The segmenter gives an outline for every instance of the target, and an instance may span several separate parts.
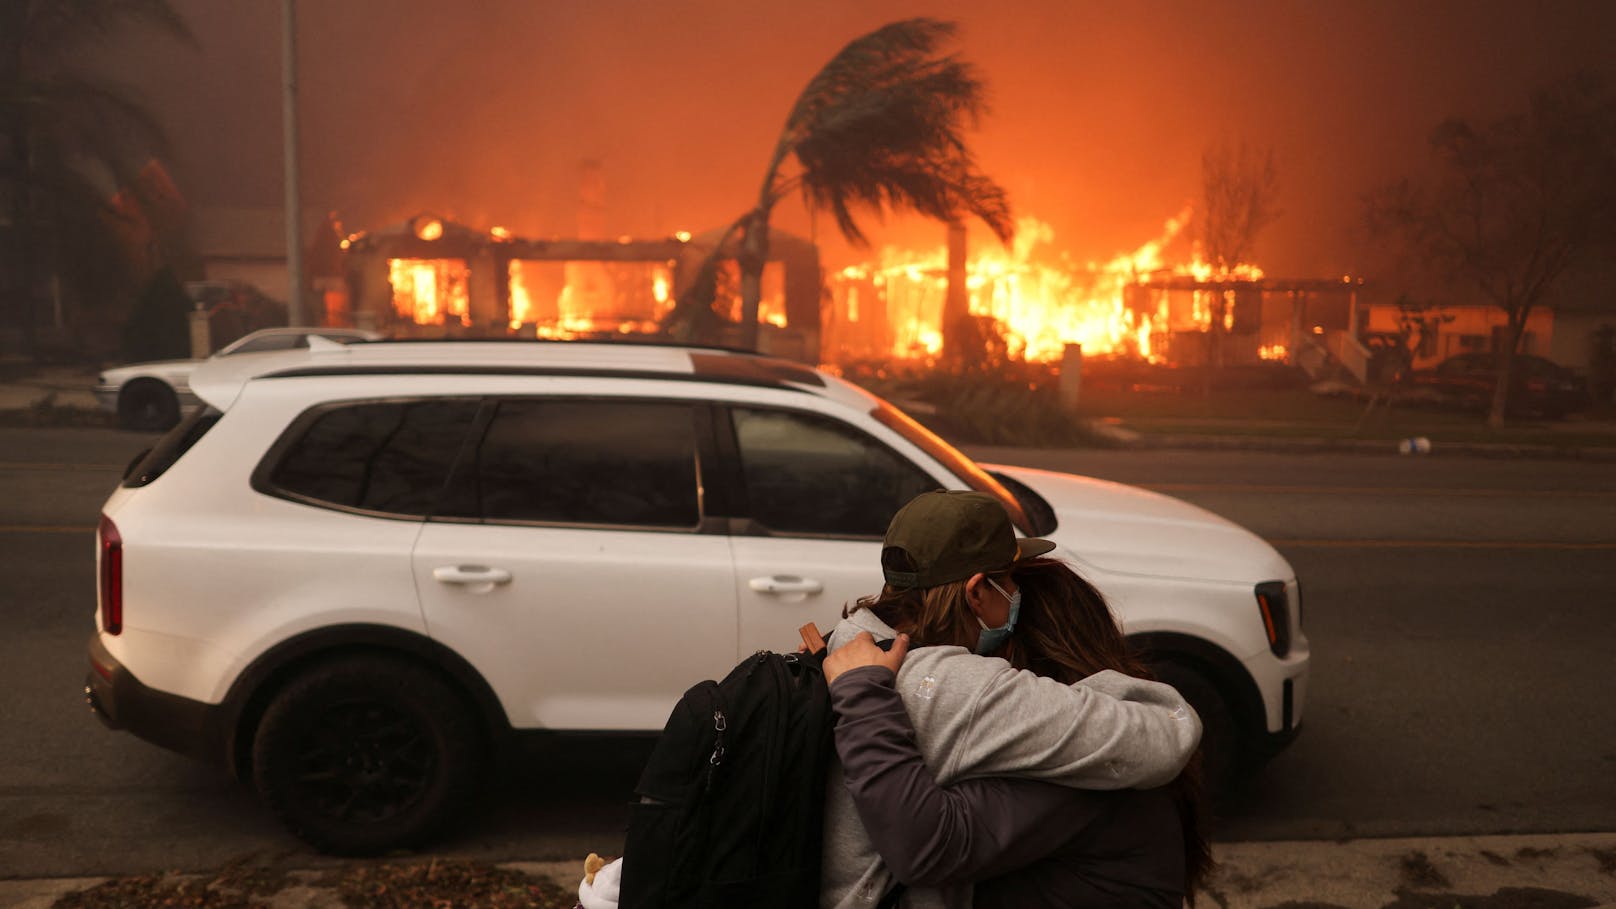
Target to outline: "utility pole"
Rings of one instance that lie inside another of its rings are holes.
[[[289,326],[304,325],[302,249],[301,243],[297,83],[296,0],[282,0],[283,20],[283,156],[285,192],[285,218],[288,276],[287,314]]]
[[[943,345],[942,350],[944,358],[958,365],[974,354],[980,355],[981,350],[969,351],[963,349],[962,341],[970,334],[964,330],[969,312],[968,256],[966,227],[962,221],[954,221],[947,224],[947,282],[940,328]]]

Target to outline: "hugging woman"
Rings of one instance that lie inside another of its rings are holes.
[[[1177,907],[1192,894],[1211,863],[1201,821],[1195,758],[1200,721],[1174,689],[1153,681],[1129,650],[1101,596],[1062,562],[1041,558],[1054,544],[1016,537],[1003,506],[987,495],[968,492],[932,492],[915,498],[894,517],[883,545],[884,590],[859,602],[831,635],[826,671],[837,716],[836,742],[842,773],[833,773],[827,794],[821,901],[822,907],[945,906]],[[890,654],[873,642],[896,637]]]

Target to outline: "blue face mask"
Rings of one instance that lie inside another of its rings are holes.
[[[1006,622],[1002,627],[990,628],[978,616],[978,621],[982,628],[975,650],[978,655],[989,655],[999,650],[1009,640],[1018,618],[1021,601],[1021,589],[1012,594],[1008,593],[990,578],[983,579],[1009,600],[1009,611]]]

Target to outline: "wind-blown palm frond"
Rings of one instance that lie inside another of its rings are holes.
[[[939,53],[957,32],[955,24],[925,17],[891,23],[850,42],[812,78],[793,106],[766,169],[757,205],[738,222],[741,232],[742,345],[755,348],[761,276],[768,249],[768,219],[775,204],[793,189],[800,190],[810,208],[829,210],[843,236],[862,246],[868,240],[857,220],[857,214],[911,211],[949,222],[974,214],[1006,243],[1015,229],[1006,192],[980,170],[964,139],[964,130],[975,125],[986,109],[984,85],[972,66],[958,57]],[[782,169],[794,158],[797,168],[789,174]]]
[[[60,57],[79,49],[86,43],[115,36],[131,25],[150,27],[194,47],[197,43],[193,33],[169,0],[0,0],[7,5],[23,7],[12,15],[21,22],[26,52],[40,62]]]
[[[980,171],[962,136],[966,126],[974,126],[985,111],[984,87],[973,66],[953,55],[937,57],[940,46],[956,34],[954,24],[920,17],[891,24],[852,41],[810,81],[789,115],[765,192],[770,201],[799,185],[810,205],[830,210],[843,234],[858,244],[867,241],[855,218],[855,211],[909,210],[946,221],[976,215],[1005,241],[1014,231],[1005,192]],[[788,155],[795,157],[801,171],[794,179],[782,179],[777,167]]]

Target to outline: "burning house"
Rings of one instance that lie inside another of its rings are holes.
[[[402,338],[477,337],[584,339],[670,333],[693,340],[730,344],[739,309],[732,249],[722,250],[718,280],[704,290],[698,279],[701,265],[724,238],[722,230],[696,236],[683,232],[667,238],[602,240],[520,238],[497,226],[484,232],[428,213],[381,230],[355,233],[341,239],[343,281],[338,292],[326,294],[325,321],[377,329]],[[810,242],[776,231],[763,279],[761,344],[772,353],[816,364],[820,358],[818,251]],[[711,320],[687,318],[692,312],[714,314]]]
[[[814,364],[932,360],[943,351],[945,328],[963,313],[1002,332],[1012,356],[1038,362],[1061,363],[1075,348],[1085,357],[1114,357],[1174,366],[1240,366],[1279,361],[1316,373],[1336,365],[1366,381],[1374,375],[1374,338],[1395,328],[1395,306],[1365,297],[1362,278],[1278,279],[1247,263],[1220,275],[1200,257],[1186,235],[1190,211],[1169,220],[1160,236],[1106,262],[1079,262],[1052,250],[1053,231],[1036,219],[1022,219],[1012,248],[988,245],[966,253],[962,229],[953,232],[953,243],[923,252],[885,250],[876,262],[846,267],[822,280],[817,248],[806,240],[775,230],[763,279],[760,343],[764,351]],[[335,279],[324,282],[325,323],[375,328],[399,337],[495,337],[577,339],[653,335],[735,346],[741,312],[732,238],[716,280],[701,286],[701,265],[725,237],[723,230],[653,239],[527,239],[498,227],[482,231],[428,213],[390,227],[340,238]],[[1483,311],[1451,319],[1415,353],[1421,365],[1489,339]],[[1526,346],[1547,333],[1546,313],[1537,316]]]
[[[826,323],[827,347],[848,359],[930,358],[942,351],[949,310],[950,268],[966,287],[956,307],[977,318],[993,320],[1005,334],[1013,352],[1031,361],[1060,362],[1069,346],[1079,345],[1085,355],[1128,357],[1158,363],[1189,366],[1325,359],[1329,343],[1348,329],[1362,279],[1275,281],[1254,265],[1243,265],[1220,275],[1196,253],[1184,234],[1190,211],[1168,221],[1161,236],[1106,262],[1081,263],[1048,249],[1054,233],[1036,218],[1021,220],[1013,248],[987,247],[966,256],[962,241],[956,241],[953,264],[945,247],[921,253],[886,251],[879,263],[846,268],[831,278],[831,304]]]

